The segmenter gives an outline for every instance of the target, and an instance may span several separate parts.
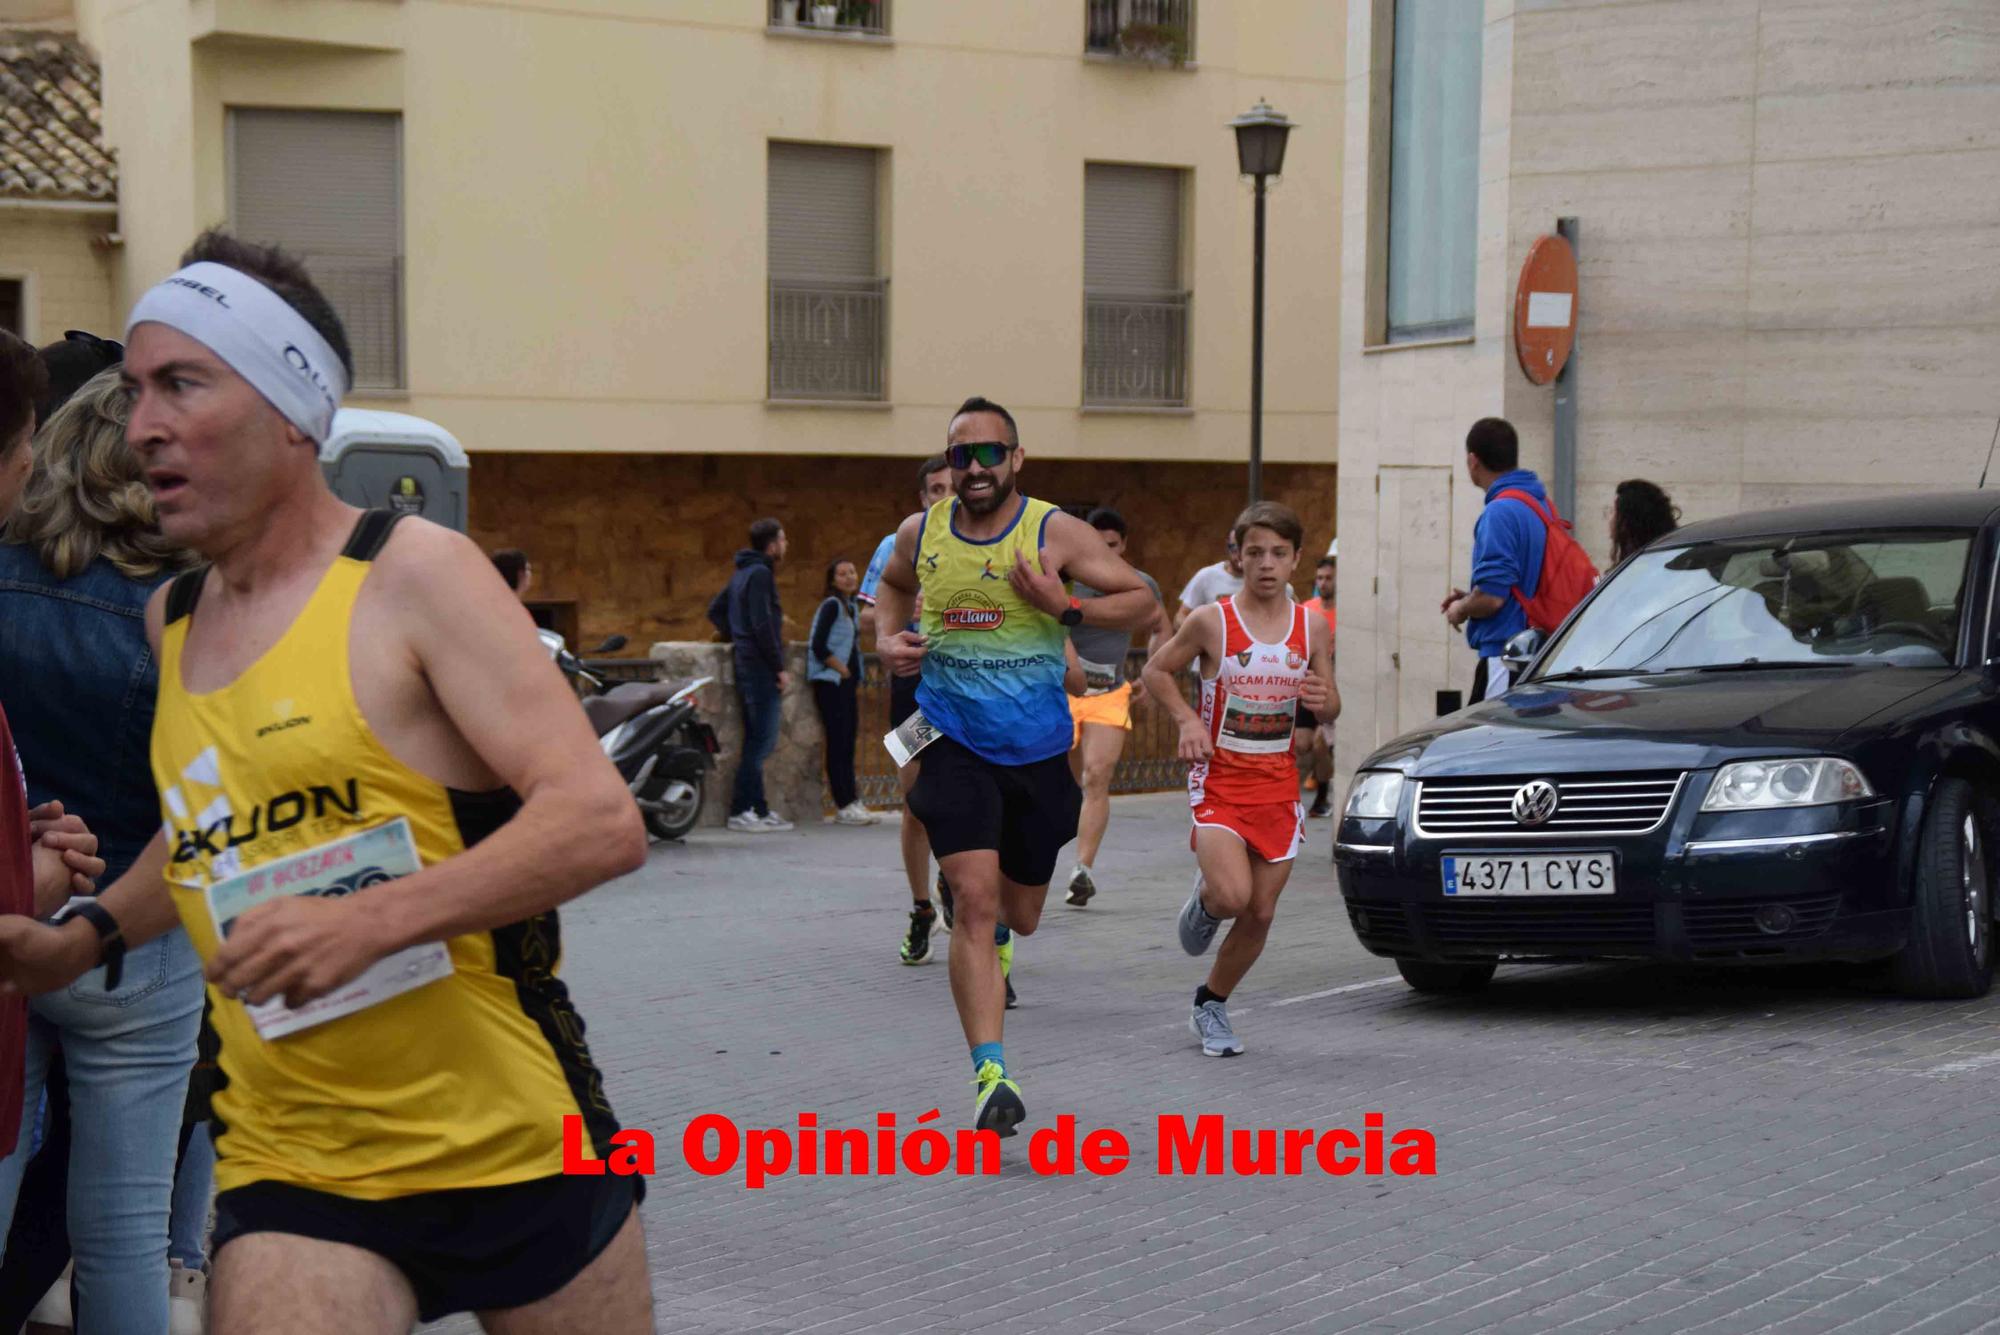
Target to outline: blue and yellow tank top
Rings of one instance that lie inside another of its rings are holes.
[[[949,496],[927,511],[919,536],[916,567],[923,598],[921,629],[928,643],[916,699],[926,718],[942,733],[996,764],[1023,765],[1068,752],[1073,728],[1064,687],[1066,627],[1018,597],[1006,575],[1017,559],[1036,560],[1053,504],[1023,496],[1010,527],[995,538],[981,542],[961,537],[955,527],[958,499]]]
[[[462,935],[447,942],[451,973],[362,1009],[277,1038],[261,1038],[243,1002],[210,989],[211,1021],[220,1041],[220,1085],[213,1100],[220,1189],[267,1179],[364,1199],[520,1182],[562,1172],[562,1117],[580,1113],[601,1158],[617,1125],[583,1040],[583,1025],[558,977],[560,927],[553,911],[496,930]],[[354,699],[349,668],[350,618],[371,563],[400,515],[370,511],[282,638],[228,687],[195,695],[183,686],[182,652],[200,593],[200,573],[180,578],[168,595],[151,757],[169,843],[167,875],[181,919],[204,962],[219,945],[207,890],[274,861],[309,866],[313,852],[405,820],[418,862],[426,867],[461,852],[510,818],[520,805],[510,790],[475,795],[446,788],[396,760],[373,734]],[[370,893],[368,870],[312,893]]]

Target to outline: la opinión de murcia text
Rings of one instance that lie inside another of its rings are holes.
[[[816,1114],[802,1111],[794,1127],[740,1127],[726,1115],[708,1112],[689,1121],[680,1138],[680,1155],[687,1168],[705,1177],[741,1176],[744,1187],[755,1190],[781,1177],[996,1175],[1001,1171],[1001,1142],[994,1132],[936,1126],[940,1111],[932,1109],[904,1126],[893,1112],[876,1113],[874,1128],[822,1127]],[[1163,1114],[1157,1118],[1152,1144],[1154,1172],[1163,1176],[1435,1176],[1436,1138],[1423,1128],[1388,1129],[1384,1113],[1367,1112],[1361,1128],[1232,1128],[1220,1114]],[[1126,1133],[1107,1126],[1081,1130],[1074,1115],[1065,1114],[1027,1138],[1026,1157],[1031,1170],[1042,1176],[1117,1176],[1132,1167],[1133,1145]],[[575,1175],[652,1175],[658,1170],[655,1137],[648,1131],[630,1127],[611,1134],[601,1155],[579,1116],[563,1118],[564,1173]]]

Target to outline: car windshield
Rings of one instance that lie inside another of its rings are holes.
[[[1971,532],[1829,534],[1705,543],[1644,552],[1618,571],[1558,640],[1540,666],[1536,679],[1591,672],[1870,664],[1937,667],[1954,662]]]

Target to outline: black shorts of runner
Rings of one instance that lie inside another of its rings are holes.
[[[960,851],[997,850],[1001,874],[1022,886],[1044,886],[1051,880],[1060,850],[1075,836],[1082,798],[1065,753],[1024,765],[1009,766],[987,761],[949,737],[940,737],[918,754],[919,775],[907,803],[929,834],[932,853],[941,860]]]
[[[1295,731],[1302,730],[1311,730],[1318,727],[1318,721],[1315,713],[1301,703],[1295,707]]]
[[[278,1182],[257,1182],[218,1194],[211,1255],[246,1233],[277,1232],[352,1245],[380,1255],[399,1269],[413,1288],[422,1322],[456,1312],[513,1308],[540,1301],[562,1290],[609,1246],[645,1192],[641,1176],[562,1176],[500,1186],[436,1191],[379,1200],[360,1200]]]
[[[889,727],[893,730],[917,710],[916,692],[921,681],[921,675],[900,676],[892,674],[889,679]]]

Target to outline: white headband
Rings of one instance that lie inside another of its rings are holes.
[[[341,362],[326,340],[292,307],[269,288],[243,272],[211,261],[188,265],[146,293],[133,308],[125,330],[128,344],[134,327],[143,322],[163,323],[205,345],[241,376],[298,429],[323,446],[331,434],[333,418],[348,385]]]

